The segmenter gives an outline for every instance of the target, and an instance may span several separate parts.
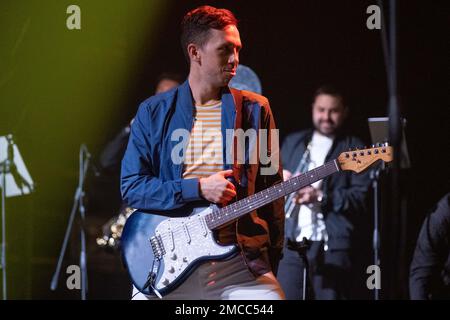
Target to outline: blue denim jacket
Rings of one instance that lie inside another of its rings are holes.
[[[150,97],[141,104],[132,126],[127,148],[122,162],[121,177],[121,190],[124,201],[133,208],[149,211],[154,210],[162,211],[177,209],[197,201],[204,201],[199,192],[199,182],[198,178],[182,179],[183,163],[174,163],[171,157],[174,147],[181,142],[171,136],[176,129],[184,129],[190,132],[193,125],[193,100],[188,81],[185,81],[182,85],[167,92]],[[258,275],[274,269],[276,271],[283,244],[284,232],[284,199],[282,198],[240,218],[235,227],[236,239],[245,254],[246,260],[251,271]],[[227,129],[234,129],[238,118],[242,129],[268,129],[268,140],[270,140],[270,129],[276,129],[268,101],[265,97],[249,92],[226,88],[222,89],[222,119],[223,159],[229,159],[232,150],[227,150]],[[238,198],[248,196],[282,181],[281,163],[276,173],[272,175],[260,175],[260,160],[255,164],[248,161],[248,147],[246,143],[246,163],[238,167],[225,161],[223,170],[236,168],[238,180]],[[279,164],[279,150],[269,150],[270,156],[277,158]],[[237,108],[235,101],[240,101]]]

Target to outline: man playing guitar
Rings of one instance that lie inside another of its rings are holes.
[[[122,162],[121,187],[123,198],[129,206],[142,211],[161,212],[168,217],[176,216],[177,210],[212,202],[221,207],[236,198],[241,199],[274,185],[282,181],[282,169],[279,165],[279,151],[269,149],[277,137],[272,137],[275,125],[268,99],[255,93],[228,88],[228,83],[235,74],[239,61],[239,52],[242,46],[235,16],[230,11],[207,6],[202,6],[187,13],[182,22],[181,44],[190,67],[188,79],[180,86],[167,92],[153,96],[142,103],[131,127],[130,139]],[[277,267],[283,245],[284,227],[284,199],[281,197],[218,230],[217,238],[221,244],[236,243],[240,249],[235,254],[224,261],[212,260],[205,261],[192,271],[187,279],[175,289],[163,297],[167,299],[284,299],[284,294],[274,275]],[[233,139],[227,136],[226,132],[237,128],[254,129],[256,140],[244,145],[243,155],[264,139],[271,162],[262,164],[258,156],[256,163],[247,159],[241,163],[236,162],[232,151]],[[148,294],[142,294],[135,286],[133,294],[134,299],[151,299],[160,294],[151,281],[145,286],[153,288]],[[189,134],[182,150],[182,161],[177,160],[178,130],[186,130]],[[277,163],[274,172],[264,173],[263,167],[269,167]],[[170,233],[177,239],[187,235],[183,231]],[[152,244],[157,247],[161,239],[154,238]],[[171,257],[175,260],[179,258],[174,252]],[[175,272],[172,268],[167,274]]]

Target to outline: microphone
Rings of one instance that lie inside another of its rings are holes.
[[[80,148],[80,152],[84,153],[86,157],[88,160],[92,160],[92,158],[93,158],[86,145],[84,144],[82,144]],[[100,176],[100,171],[95,164],[91,161],[90,162],[90,167],[92,170],[95,176],[98,177]]]
[[[88,159],[91,159],[91,154],[88,149],[86,145],[83,144],[82,147],[85,154]]]

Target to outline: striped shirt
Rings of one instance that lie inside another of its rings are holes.
[[[221,101],[208,105],[196,105],[194,113],[194,124],[192,129],[190,139],[186,151],[186,155],[184,161],[184,167],[183,178],[200,178],[207,177],[219,171],[223,170],[223,164],[221,124]]]

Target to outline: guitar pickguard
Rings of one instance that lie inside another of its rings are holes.
[[[205,215],[211,212],[212,208],[207,208],[200,212],[185,218],[170,218],[163,221],[156,227],[155,235],[160,237],[164,253],[162,258],[164,267],[161,276],[158,277],[156,284],[157,289],[164,288],[176,281],[188,268],[201,262],[200,260],[212,259],[213,257],[225,255],[235,249],[235,245],[229,246],[224,246],[217,243],[211,230],[206,226]]]

